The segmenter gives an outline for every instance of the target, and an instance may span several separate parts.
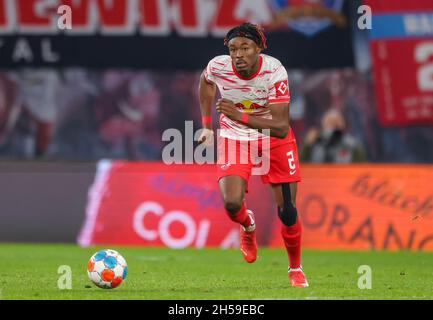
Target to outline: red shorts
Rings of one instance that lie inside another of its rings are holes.
[[[218,181],[223,177],[231,175],[236,175],[242,177],[248,183],[251,174],[260,175],[263,183],[270,183],[275,184],[295,182],[301,181],[296,140],[292,137],[287,136],[284,140],[279,140],[278,144],[272,142],[276,140],[271,138],[270,146],[267,148],[256,142],[248,141],[238,141],[225,138],[219,136],[218,143],[218,154],[217,171]],[[260,162],[256,161],[259,156]]]

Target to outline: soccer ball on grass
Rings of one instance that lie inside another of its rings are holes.
[[[116,288],[125,280],[127,275],[128,269],[126,261],[116,250],[107,249],[96,252],[90,259],[87,266],[87,272],[90,280],[97,286],[101,288],[108,289]]]

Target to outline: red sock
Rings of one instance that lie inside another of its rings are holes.
[[[246,210],[247,210],[245,201],[243,201],[241,209],[235,214],[233,215],[229,212],[226,210],[227,215],[229,216],[231,220],[240,224],[244,227],[246,228],[250,226],[252,222],[250,217]]]
[[[299,268],[301,264],[301,237],[302,231],[301,222],[298,216],[296,223],[290,227],[283,224],[281,230],[281,232],[284,242],[288,255],[290,266],[293,270],[295,268]]]

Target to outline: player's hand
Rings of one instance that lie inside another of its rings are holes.
[[[203,144],[205,147],[212,146],[214,142],[214,134],[213,130],[207,129],[208,128],[203,128],[198,141],[200,143],[198,144]]]
[[[221,113],[225,115],[232,120],[239,121],[241,118],[241,112],[237,110],[235,106],[233,101],[223,98],[222,98],[217,101],[216,105],[216,109],[218,113]]]

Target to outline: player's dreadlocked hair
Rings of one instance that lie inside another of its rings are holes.
[[[250,23],[243,23],[243,24],[233,28],[228,32],[224,40],[224,45],[227,46],[230,40],[236,37],[244,37],[252,40],[262,49],[267,49],[267,42],[266,37],[262,28],[258,25]]]

